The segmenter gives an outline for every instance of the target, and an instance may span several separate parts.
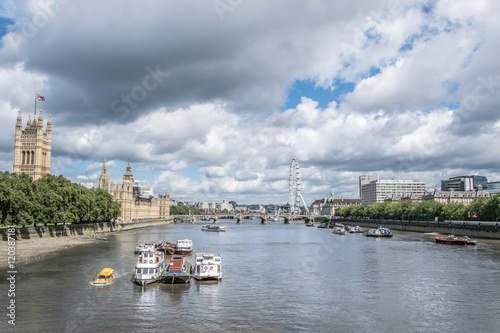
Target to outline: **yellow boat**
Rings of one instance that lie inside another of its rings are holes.
[[[114,271],[110,268],[104,268],[90,284],[97,286],[102,286],[107,285],[112,283],[114,278],[113,275]]]

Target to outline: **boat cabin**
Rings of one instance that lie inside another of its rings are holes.
[[[171,258],[170,262],[169,271],[172,272],[180,272],[182,271],[183,261],[183,257],[181,256],[175,255]]]
[[[103,284],[111,282],[113,279],[113,273],[114,273],[113,269],[109,268],[104,268],[97,276],[95,280],[94,278],[94,283],[99,284]]]

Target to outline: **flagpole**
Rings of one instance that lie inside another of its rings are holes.
[[[37,95],[37,90],[35,93],[35,102],[34,115],[36,118],[36,109]]]

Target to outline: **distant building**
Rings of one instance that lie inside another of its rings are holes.
[[[249,212],[258,213],[263,213],[265,212],[265,208],[261,205],[248,205],[248,210]]]
[[[155,218],[165,218],[169,216],[170,212],[170,198],[169,194],[158,194],[158,199],[154,200],[152,193],[152,189],[147,187],[141,188],[139,184],[134,182],[134,178],[131,169],[130,163],[128,163],[122,182],[110,181],[109,177],[107,173],[106,158],[104,161],[99,180],[98,187],[109,192],[113,197],[115,201],[120,203],[121,207],[121,212],[117,219],[118,221],[127,222],[137,220]]]
[[[25,128],[22,128],[22,122],[21,111],[19,111],[16,124],[15,133],[14,152],[13,171],[16,175],[24,173],[29,175],[34,181],[50,173],[51,148],[52,132],[52,123],[49,115],[45,132],[43,129],[43,122],[42,111],[39,112],[38,121],[35,115],[32,121],[30,115]]]
[[[223,200],[222,203],[218,204],[217,205],[218,210],[221,211],[227,210],[228,212],[232,212],[234,210],[234,206],[227,201],[228,200]]]
[[[393,198],[410,197],[414,196],[416,197],[423,196],[425,192],[425,182],[416,182],[412,180],[406,180],[393,179],[389,180],[372,180],[367,184],[361,185],[361,201],[363,205],[376,203],[378,202],[382,202],[387,198]]]
[[[485,190],[491,194],[493,194],[500,193],[500,181],[496,181],[498,182],[491,182],[487,183],[486,188]]]
[[[469,176],[463,176],[453,177],[445,180],[441,180],[441,191],[452,191],[450,190],[459,191],[471,191],[477,189],[478,186],[482,186],[483,189],[487,187],[487,177],[478,175],[471,175]]]
[[[474,199],[479,198],[486,198],[490,197],[490,193],[487,192],[482,189],[482,186],[478,186],[478,190],[466,191],[453,191],[455,190],[447,191],[438,191],[436,190],[427,192],[423,197],[423,201],[432,200],[443,204],[454,203],[461,203],[467,206],[471,204]]]
[[[239,206],[235,206],[234,209],[235,211],[240,212],[246,212],[248,210],[247,206],[241,205],[237,205]]]
[[[368,175],[363,175],[359,177],[359,198],[362,199],[362,186],[365,185],[369,184],[372,180],[372,176]]]
[[[338,199],[335,199],[331,197],[326,197],[322,199],[317,199],[313,201],[310,207],[310,211],[312,215],[318,215],[335,216],[335,209],[347,207],[353,205],[361,205],[361,199],[346,199],[342,198]]]

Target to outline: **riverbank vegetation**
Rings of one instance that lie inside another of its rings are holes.
[[[488,198],[475,198],[469,206],[466,206],[461,203],[454,203],[444,204],[433,201],[413,202],[409,200],[404,200],[396,202],[390,202],[390,201],[368,205],[354,205],[335,210],[335,216],[359,218],[374,218],[424,220],[433,220],[437,217],[441,220],[471,220],[496,221],[500,219],[500,193]]]
[[[99,189],[88,189],[72,182],[62,176],[47,175],[35,181],[25,174],[19,175],[3,171],[0,175],[0,225],[21,225],[69,223],[107,221],[116,218],[120,212],[120,204],[114,201],[112,196],[106,191]]]

